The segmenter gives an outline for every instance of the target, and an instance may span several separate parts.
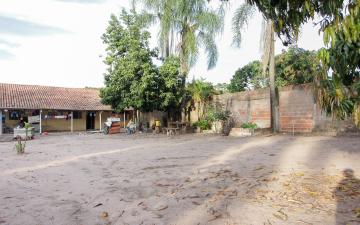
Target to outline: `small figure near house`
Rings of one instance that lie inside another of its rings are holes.
[[[136,129],[136,124],[131,120],[130,120],[126,127],[127,134],[131,134],[135,133]]]
[[[25,127],[25,123],[23,118],[21,116],[18,126],[18,128],[24,128]]]
[[[142,133],[144,131],[144,127],[142,122],[139,123],[138,131],[139,129],[139,133]]]

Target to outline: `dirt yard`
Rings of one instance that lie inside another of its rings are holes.
[[[270,136],[239,138],[216,136],[187,135],[170,138],[163,136],[120,135],[106,136],[99,134],[87,135],[61,135],[45,136],[27,143],[26,154],[17,156],[12,142],[0,142],[0,224],[19,225],[41,225],[144,224],[222,224],[268,225],[273,224],[360,224],[360,137],[314,137]]]

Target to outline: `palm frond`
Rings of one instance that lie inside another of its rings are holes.
[[[242,46],[241,45],[242,39],[242,33],[245,25],[246,26],[249,22],[249,21],[252,17],[255,11],[255,7],[246,3],[244,3],[238,8],[236,10],[232,19],[233,42],[233,44],[238,47]]]
[[[196,21],[196,26],[203,32],[205,32],[214,35],[214,36],[219,33],[223,30],[223,26],[224,24],[222,19],[215,11],[211,11],[210,10],[202,12],[197,16]]]
[[[218,58],[218,50],[215,42],[215,38],[214,36],[207,33],[200,32],[199,35],[199,39],[200,43],[204,48],[207,55],[208,70],[214,68],[217,62]]]

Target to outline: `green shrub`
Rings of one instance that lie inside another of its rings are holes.
[[[250,123],[245,123],[241,125],[241,128],[245,128],[256,129],[257,128],[257,124],[255,123],[254,123],[248,122]]]
[[[198,121],[194,123],[193,122],[193,126],[194,128],[198,127],[202,130],[207,130],[211,129],[211,124],[209,120],[206,119],[202,119]]]
[[[23,143],[20,136],[18,136],[17,139],[17,143],[15,145],[15,150],[16,150],[18,154],[23,154],[25,151],[26,141],[24,142]]]
[[[207,117],[206,115],[207,120],[211,122],[218,121],[225,121],[230,117],[230,113],[229,111],[217,110],[213,108],[210,108],[207,113]]]

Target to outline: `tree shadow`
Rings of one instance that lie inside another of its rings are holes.
[[[343,178],[338,185],[334,191],[334,195],[337,203],[336,208],[336,225],[360,224],[360,179],[357,179],[354,175],[354,171],[351,169],[344,169],[343,172]]]

